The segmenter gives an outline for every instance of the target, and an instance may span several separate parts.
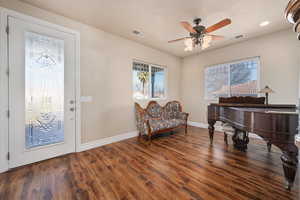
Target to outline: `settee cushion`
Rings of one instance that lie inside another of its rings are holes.
[[[164,112],[163,114],[165,119],[172,119],[177,118],[178,113],[181,112],[181,107],[180,103],[176,101],[172,101],[172,102],[167,103],[164,108]]]
[[[157,102],[151,101],[153,102],[150,102],[146,109],[148,114],[152,117],[156,118],[160,118],[162,114],[163,110],[163,109]]]
[[[178,127],[179,126],[185,124],[185,121],[181,119],[167,119],[169,120],[163,119],[150,119],[149,122],[150,128],[152,132],[154,132],[166,129]]]

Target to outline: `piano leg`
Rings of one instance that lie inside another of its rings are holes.
[[[271,142],[267,142],[268,153],[269,152],[271,152],[272,143]]]
[[[294,144],[288,144],[288,146],[285,146],[281,158],[283,165],[284,174],[286,182],[286,188],[287,190],[291,190],[292,187],[295,180],[296,172],[297,172],[298,160],[298,149],[296,145]]]
[[[236,129],[235,130],[233,137],[232,135],[232,140],[234,144],[234,147],[239,150],[245,152],[247,149],[247,144],[249,143],[249,139],[248,134],[247,132]]]
[[[215,130],[214,126],[216,122],[217,121],[211,120],[207,123],[209,124],[208,130],[209,129],[210,143],[212,146],[213,142],[214,130]]]

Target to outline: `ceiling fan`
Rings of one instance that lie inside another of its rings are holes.
[[[193,21],[195,25],[194,27],[188,22],[184,21],[180,22],[181,26],[188,31],[189,31],[190,35],[190,36],[169,41],[167,42],[170,43],[185,40],[185,44],[186,46],[185,51],[192,51],[194,47],[198,46],[197,45],[201,46],[202,49],[209,47],[212,40],[220,40],[224,38],[223,36],[214,35],[208,34],[226,26],[230,24],[231,24],[231,19],[225,19],[219,22],[218,23],[207,28],[205,26],[201,25],[200,26],[201,18],[197,18],[193,20]]]

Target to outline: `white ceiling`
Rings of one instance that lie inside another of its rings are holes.
[[[221,47],[236,42],[260,35],[288,28],[290,26],[284,18],[284,10],[289,0],[22,0],[22,1],[53,12],[118,35],[154,48],[182,57],[201,52],[199,49],[192,52],[184,52],[184,46],[183,41],[170,44],[166,41],[187,36],[188,32],[183,29],[179,24],[180,21],[186,20],[190,22],[196,17],[201,17],[205,26],[210,26],[225,18],[232,18],[232,24],[224,28],[214,32],[214,34],[223,35],[226,39],[216,42],[207,50]],[[270,25],[263,27],[258,25],[265,20],[271,21]],[[138,30],[142,32],[143,36],[137,36],[132,33],[133,30]],[[234,39],[234,37],[241,34],[245,35],[245,39]]]

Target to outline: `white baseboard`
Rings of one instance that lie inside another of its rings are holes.
[[[187,121],[189,122],[187,122],[189,126],[192,126],[202,128],[208,128],[208,124],[197,122]]]
[[[5,155],[6,155],[8,154],[4,153],[5,152],[4,148],[2,152],[5,154],[4,156],[3,153],[1,156],[0,154],[0,173],[2,173],[8,171],[8,161],[6,156]],[[1,148],[0,146],[0,150],[1,152]]]
[[[208,124],[199,122],[196,122],[188,121],[188,125],[201,128],[208,129]],[[222,131],[222,127],[220,126],[215,125],[215,130],[218,131]]]
[[[8,171],[8,168],[5,166],[6,167],[0,166],[0,174],[5,172]]]
[[[135,137],[139,136],[137,131],[132,131],[134,132],[130,132],[122,134],[121,134],[114,136],[90,142],[81,144],[80,147],[80,151],[84,151],[95,148],[100,147],[104,145],[105,145],[120,141]]]
[[[196,127],[208,129],[208,124],[199,122],[196,122],[188,121],[188,125]],[[253,133],[249,133],[249,137],[251,138],[262,139],[262,138]],[[215,124],[215,130],[223,133],[222,128],[221,126],[216,126]]]

